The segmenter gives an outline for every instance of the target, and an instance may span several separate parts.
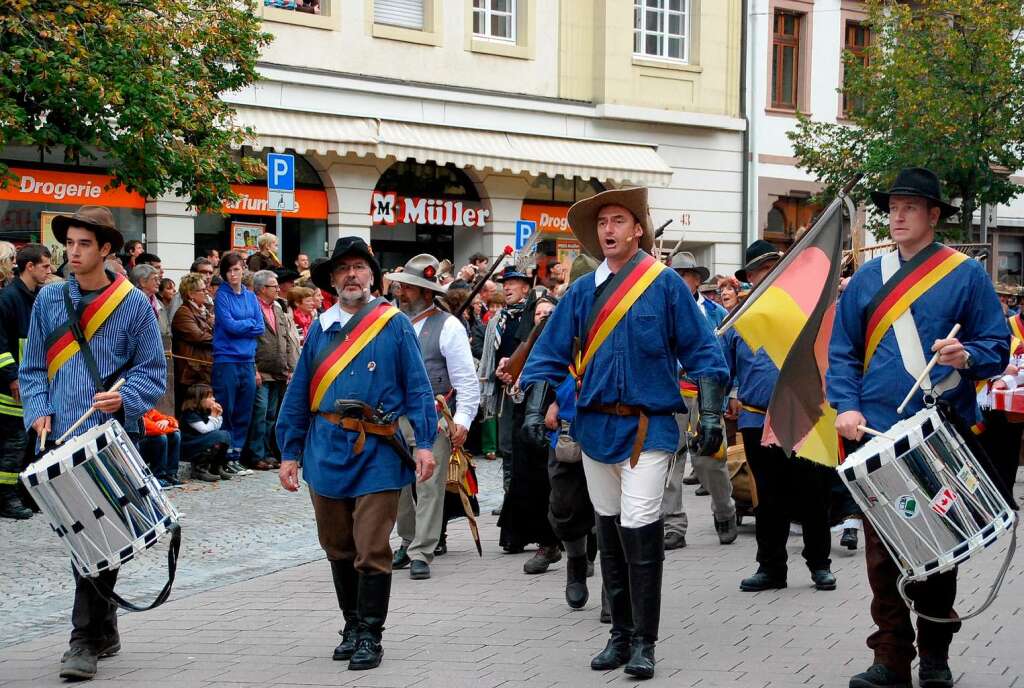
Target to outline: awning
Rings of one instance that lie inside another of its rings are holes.
[[[298,152],[350,154],[397,160],[413,159],[419,162],[451,163],[458,167],[520,174],[590,178],[649,186],[668,186],[673,172],[652,145],[583,140],[351,117],[243,107],[237,107],[239,124],[253,128],[258,136],[246,145],[277,150],[292,149]]]

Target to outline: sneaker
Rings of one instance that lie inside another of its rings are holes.
[[[852,677],[849,683],[849,688],[911,688],[911,681],[907,678],[898,677],[893,671],[881,664],[874,664],[867,670]]]
[[[393,556],[393,561],[392,563],[393,569],[402,569],[408,567],[411,561],[407,553],[407,548],[403,545],[396,550]]]
[[[927,657],[922,657],[920,662],[919,671],[919,682],[921,688],[950,688],[954,685],[953,676],[946,660],[934,659]]]
[[[221,480],[220,476],[218,472],[214,472],[205,466],[194,469],[193,477],[204,482],[216,482]]]
[[[218,470],[218,474],[221,480],[231,480],[236,475],[229,470],[229,466],[225,465],[226,466],[221,466]]]
[[[96,675],[98,655],[91,649],[86,647],[70,647],[61,658],[60,678],[70,680],[86,680],[91,679]]]
[[[157,481],[160,486],[161,490],[164,491],[171,490],[172,486],[166,479],[162,478],[157,478]]]
[[[255,472],[248,468],[247,468],[237,461],[232,461],[228,464],[234,471],[234,473],[241,476],[246,475],[251,475]]]
[[[184,485],[184,482],[175,477],[166,477],[165,480],[173,487],[180,487]]]
[[[551,564],[555,563],[561,560],[562,556],[561,549],[557,544],[550,546],[542,546],[536,552],[523,566],[524,573],[529,574],[538,574],[546,572]]]

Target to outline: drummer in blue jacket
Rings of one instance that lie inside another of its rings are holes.
[[[863,425],[881,432],[923,409],[925,392],[948,403],[968,426],[978,421],[974,382],[1003,373],[1009,356],[1009,331],[997,297],[982,264],[934,241],[935,225],[960,210],[942,200],[938,176],[923,167],[901,170],[889,192],[873,192],[872,197],[879,209],[888,215],[890,231],[898,250],[866,263],[854,274],[840,300],[830,345],[827,390],[828,401],[838,412],[837,429],[846,440],[861,441]],[[877,630],[866,639],[874,654],[873,666],[850,679],[850,688],[910,688],[915,635],[909,612],[897,589],[898,570],[873,527],[865,523],[865,560],[873,596],[871,611]],[[917,628],[920,686],[932,688],[954,685],[948,662],[948,648],[960,623],[933,623],[919,617]],[[919,612],[935,617],[955,619],[956,571],[934,575],[908,589]],[[940,355],[921,393],[914,394],[903,415],[896,410],[933,353]],[[957,322],[962,325],[957,338],[945,338]]]
[[[296,370],[285,393],[276,429],[282,456],[279,481],[289,492],[298,490],[298,461],[303,463],[303,476],[310,489],[320,542],[330,562],[336,594],[345,621],[341,642],[332,654],[335,660],[349,660],[349,670],[373,669],[382,662],[381,638],[389,603],[392,574],[392,554],[389,538],[396,521],[401,489],[415,480],[427,480],[436,468],[432,451],[438,426],[432,391],[411,322],[384,299],[371,297],[371,287],[383,283],[380,269],[364,240],[354,237],[338,239],[331,259],[313,269],[311,277],[318,287],[335,291],[340,299],[311,324]],[[415,471],[399,457],[407,455],[397,423],[399,416],[407,416],[416,439]],[[352,416],[349,400],[363,402],[374,417]]]

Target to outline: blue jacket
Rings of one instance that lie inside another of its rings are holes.
[[[241,293],[236,294],[229,284],[224,284],[217,292],[214,303],[215,315],[213,350],[215,363],[250,363],[254,361],[258,337],[264,333],[265,325],[264,318],[254,293],[243,286]]]
[[[671,270],[663,270],[625,315],[595,354],[585,372],[577,403],[577,421],[573,425],[573,435],[589,458],[605,463],[620,463],[630,456],[639,418],[616,416],[585,410],[588,406],[620,403],[642,407],[650,414],[649,426],[643,449],[675,452],[678,445],[678,428],[672,414],[686,411],[679,391],[678,368],[680,364],[693,378],[712,377],[726,384],[727,370],[721,349],[689,289],[680,276]],[[582,335],[595,295],[595,273],[589,273],[573,283],[550,317],[550,321],[531,352],[520,380],[521,386],[543,381],[556,386],[564,380],[573,352],[573,339]]]
[[[763,348],[753,351],[746,342],[733,328],[722,334],[722,341],[732,378],[738,386],[737,397],[742,405],[737,425],[738,429],[763,428],[765,416],[764,412],[769,406],[780,371]]]
[[[331,322],[325,334],[321,321],[340,311],[337,303],[310,326],[296,369],[286,391],[277,423],[277,437],[283,461],[302,459],[304,479],[316,494],[335,499],[344,499],[377,492],[400,489],[414,481],[414,472],[398,458],[394,449],[374,436],[367,434],[362,452],[356,455],[352,450],[358,434],[339,427],[311,413],[309,386],[316,362],[322,351],[331,345],[331,334],[343,328],[340,322]],[[432,391],[423,362],[417,337],[408,318],[400,314],[391,318],[381,331],[334,380],[321,401],[320,410],[333,412],[335,400],[357,399],[396,418],[405,415],[412,425],[417,447],[432,447],[437,431],[437,420]],[[447,470],[443,464],[435,470]]]
[[[830,345],[826,389],[829,403],[840,413],[859,410],[871,428],[883,432],[903,418],[910,417],[923,408],[923,394],[915,394],[901,417],[895,410],[915,382],[904,366],[892,327],[883,335],[867,370],[863,367],[867,321],[870,316],[865,310],[882,285],[881,262],[879,258],[868,262],[855,273],[839,301]],[[962,324],[958,337],[975,361],[971,369],[959,371],[962,379],[959,385],[941,397],[950,401],[963,419],[970,424],[980,418],[974,386],[975,381],[1002,374],[1008,362],[1010,331],[990,280],[981,264],[974,260],[966,260],[914,302],[910,307],[919,332],[926,362],[932,357],[931,346],[935,340],[944,338],[956,322]],[[949,366],[936,366],[931,373],[932,382],[939,382],[953,371]]]

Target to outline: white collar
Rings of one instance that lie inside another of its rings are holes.
[[[599,286],[611,276],[611,271],[607,261],[607,258],[594,270],[595,287]]]
[[[702,307],[703,307],[706,300],[706,299],[703,294],[698,291],[697,298],[697,304]]]
[[[318,318],[323,331],[327,330],[335,323],[341,322],[342,318],[342,313],[340,303],[335,303],[335,304],[322,313]]]

